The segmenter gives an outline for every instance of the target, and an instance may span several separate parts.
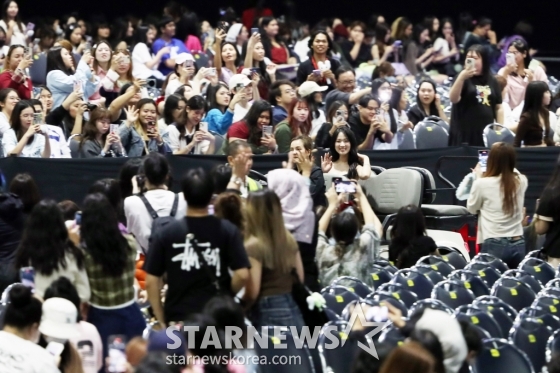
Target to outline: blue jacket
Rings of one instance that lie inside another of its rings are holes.
[[[99,77],[93,75],[90,68],[84,60],[80,60],[76,69],[74,75],[68,75],[60,70],[53,70],[48,73],[46,79],[46,84],[52,93],[53,104],[52,107],[55,108],[62,105],[63,102],[69,94],[74,91],[74,81],[82,81],[83,96],[85,100],[94,94],[100,81]],[[92,76],[94,76],[94,80],[91,81]]]
[[[272,109],[272,114],[273,116],[272,121],[272,125],[276,126],[276,125],[285,120],[288,116],[288,114],[286,110],[281,106],[274,106]]]
[[[223,113],[218,109],[213,109],[208,112],[204,121],[208,123],[208,129],[221,135],[225,135],[232,124],[234,114],[228,109]]]
[[[120,125],[119,130],[119,135],[121,139],[121,142],[125,150],[128,157],[141,157],[144,150],[144,142],[140,134],[136,130],[134,126],[129,126],[125,123]],[[162,154],[171,153],[171,149],[168,145],[168,133],[166,132],[161,134],[164,143],[160,146],[157,145],[157,141],[154,139],[150,139],[148,146],[148,150],[150,153],[154,152],[158,152]]]

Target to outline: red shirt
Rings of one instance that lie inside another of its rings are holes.
[[[256,13],[256,8],[251,8],[243,11],[242,16],[242,22],[244,26],[248,29],[249,33],[254,24]],[[272,10],[268,8],[263,8],[260,14],[260,17],[269,16],[273,16]]]
[[[272,46],[271,51],[271,59],[273,63],[278,64],[287,64],[288,60],[288,54],[286,49],[282,46],[276,47]]]
[[[232,124],[232,125],[228,130],[227,135],[228,139],[235,138],[244,139],[242,140],[247,140],[249,136],[249,129],[244,120]]]
[[[20,74],[15,74],[10,71],[5,71],[0,74],[0,89],[10,88],[15,89],[21,100],[27,100],[32,98],[32,93],[33,87],[30,78],[24,75]]]

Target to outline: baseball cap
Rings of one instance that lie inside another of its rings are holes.
[[[251,81],[246,75],[242,74],[235,74],[230,78],[229,82],[229,86],[230,90],[236,88],[238,84],[243,84],[245,87],[251,84]]]
[[[79,335],[77,328],[77,320],[78,312],[74,304],[69,300],[55,297],[47,299],[42,306],[42,316],[39,331],[46,336],[62,339],[68,339],[73,338]]]
[[[188,53],[181,53],[176,56],[175,61],[176,64],[179,65],[183,64],[184,62],[190,60],[190,61],[194,61],[194,59],[192,55]]]
[[[321,86],[316,83],[317,82],[309,81],[304,81],[306,82],[302,83],[298,89],[298,94],[299,92],[300,97],[305,97],[310,95],[316,92],[322,92],[328,89],[328,87],[326,86]]]
[[[163,352],[171,355],[176,354],[186,355],[186,341],[183,335],[180,330],[168,328],[166,330],[154,331],[151,332],[148,338],[148,352]],[[181,340],[180,341],[179,346],[174,348],[167,347],[169,345],[173,345],[177,344],[177,339]],[[174,338],[169,337],[168,333],[174,334]]]

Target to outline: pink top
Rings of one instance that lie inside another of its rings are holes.
[[[508,103],[511,109],[516,108],[524,99],[525,95],[525,91],[528,84],[522,77],[518,76],[509,75],[507,79],[507,85],[506,89],[507,97],[504,97],[503,103],[504,102]],[[547,76],[541,66],[537,66],[533,69],[534,77],[534,81],[539,81],[548,82]],[[501,75],[504,69],[503,68],[497,73]]]
[[[93,101],[101,99],[102,97],[99,92],[99,90],[101,87],[101,82],[96,89],[95,93],[91,96],[89,98],[90,101]],[[100,67],[98,67],[96,74],[100,79],[100,83],[106,75],[108,73],[105,71]]]
[[[200,41],[198,37],[191,35],[189,35],[185,41],[185,45],[189,51],[193,52],[198,51],[202,51],[202,46]]]

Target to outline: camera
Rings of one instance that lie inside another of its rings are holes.
[[[94,104],[87,103],[86,106],[87,104],[87,109],[88,111],[92,111],[96,109],[98,106]]]

